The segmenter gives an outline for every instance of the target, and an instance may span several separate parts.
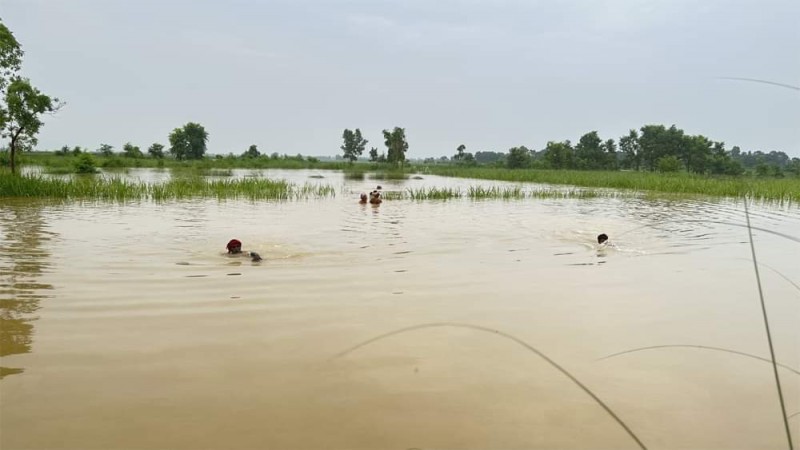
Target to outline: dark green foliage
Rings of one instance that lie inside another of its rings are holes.
[[[515,169],[526,168],[530,167],[531,161],[531,153],[529,149],[524,146],[510,148],[508,156],[506,160],[506,164],[509,169]]]
[[[619,149],[622,154],[621,161],[621,165],[623,168],[639,170],[641,165],[641,151],[638,140],[639,138],[637,130],[631,129],[628,135],[621,137],[619,141]]]
[[[370,149],[369,156],[369,160],[372,162],[377,162],[379,157],[379,156],[377,148],[373,147]]]
[[[506,159],[506,154],[501,152],[485,151],[477,151],[474,156],[476,163],[481,164],[492,164],[496,162],[502,162]]]
[[[256,145],[255,144],[249,146],[248,150],[243,153],[242,156],[246,158],[257,158],[262,155],[261,154],[258,150]]]
[[[456,161],[461,161],[464,157],[465,152],[466,148],[464,144],[462,144],[457,147],[457,153],[451,158]]]
[[[391,132],[387,130],[383,130],[383,133],[387,150],[387,155],[385,159],[390,163],[402,165],[406,159],[405,154],[407,151],[409,146],[405,134],[405,128],[395,127]]]
[[[598,135],[597,131],[592,131],[583,135],[579,140],[575,147],[575,168],[583,170],[591,169],[592,170],[597,170],[606,168],[606,157],[604,149],[604,144]]]
[[[164,158],[164,147],[162,144],[158,143],[153,143],[148,149],[148,154],[153,158],[160,159]]]
[[[787,166],[787,172],[788,172],[796,176],[800,177],[800,158],[792,158],[790,163]]]
[[[15,173],[15,158],[17,152],[32,148],[37,142],[36,136],[43,125],[41,118],[44,114],[56,111],[60,106],[57,99],[53,99],[42,93],[30,84],[29,80],[15,76],[7,86],[3,103],[0,107],[0,125],[0,137],[9,138],[10,162],[11,173]]]
[[[548,142],[544,152],[544,158],[550,168],[557,169],[569,169],[575,167],[575,153],[569,140],[562,142]]]
[[[123,146],[123,156],[128,158],[132,158],[136,159],[143,158],[143,154],[138,146],[135,146],[129,142]]]
[[[177,160],[186,160],[201,159],[205,155],[208,138],[208,134],[202,125],[193,122],[189,122],[181,128],[177,128],[169,135],[170,147],[170,152]]]
[[[101,144],[101,145],[98,150],[99,153],[104,156],[109,157],[113,155],[113,146],[112,146],[108,144]]]
[[[465,145],[462,144],[457,147],[457,153],[451,159],[458,164],[462,165],[473,166],[477,164],[475,158],[473,154],[465,151],[466,149]]]
[[[343,152],[343,157],[352,163],[357,160],[360,155],[364,152],[366,144],[369,142],[362,137],[360,129],[356,129],[354,132],[346,128],[343,132],[343,144],[340,148]]]
[[[97,172],[95,159],[90,154],[86,153],[81,153],[76,159],[74,163],[74,168],[76,173],[83,174],[93,174]]]
[[[657,162],[657,169],[659,172],[666,173],[676,172],[680,171],[682,165],[680,160],[674,155],[668,155],[660,158]]]

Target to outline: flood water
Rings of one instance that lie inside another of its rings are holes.
[[[602,401],[649,448],[788,448],[774,377],[769,354],[741,200],[657,200],[637,199],[386,201],[378,207],[357,204],[358,194],[381,184],[385,191],[424,186],[457,187],[506,183],[433,177],[403,181],[346,180],[336,172],[262,171],[258,174],[334,186],[336,198],[286,202],[197,200],[166,203],[50,202],[0,199],[0,316],[2,320],[0,400],[0,449],[420,449],[637,448],[637,443],[595,399],[541,355],[564,369]],[[765,296],[788,415],[800,412],[800,240],[800,236],[800,207],[753,204],[751,218]],[[235,237],[265,258],[261,263],[225,255],[225,243]],[[789,419],[796,446],[800,444],[800,414]],[[608,233],[614,246],[598,249],[594,236]],[[164,174],[141,170],[128,175],[153,181]],[[604,359],[610,354],[653,347]]]

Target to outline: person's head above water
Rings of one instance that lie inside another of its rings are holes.
[[[602,244],[608,241],[608,237],[604,232],[603,234],[599,234],[597,237],[597,240],[598,244]]]
[[[363,203],[366,203],[368,199],[368,197],[366,193],[361,193],[360,197],[360,201]]]
[[[232,254],[241,253],[241,250],[242,244],[239,240],[235,239],[233,239],[228,242],[226,246],[228,253]]]

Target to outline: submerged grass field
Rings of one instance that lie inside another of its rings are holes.
[[[332,186],[298,185],[281,180],[272,180],[264,178],[212,179],[196,176],[178,176],[162,183],[152,183],[94,176],[76,176],[68,178],[58,178],[35,175],[14,176],[7,172],[0,172],[0,197],[31,197],[65,199],[91,199],[109,201],[147,200],[164,201],[191,198],[199,198],[267,200],[288,200],[333,197],[337,194]],[[383,199],[388,200],[447,200],[465,198],[476,200],[488,199],[575,198],[618,197],[620,193],[612,190],[600,191],[581,189],[524,189],[520,186],[506,187],[492,187],[472,186],[467,189],[440,187],[409,189],[383,192]]]
[[[449,188],[410,189],[402,192],[384,192],[384,199],[443,200],[458,198],[485,199],[561,198],[626,197],[639,196],[656,198],[665,197],[705,196],[726,197],[749,197],[755,200],[792,204],[800,201],[800,177],[772,178],[747,176],[737,177],[716,177],[679,173],[669,174],[645,172],[542,170],[430,165],[419,168],[419,173],[451,177],[571,186],[567,188],[541,186],[495,187],[473,186],[463,192]],[[157,200],[171,198],[198,197],[272,199],[334,195],[333,188],[323,193],[317,188],[275,185],[276,182],[257,177],[241,180],[224,180],[234,174],[231,168],[215,166],[216,160],[203,160],[164,168],[172,173],[172,180],[162,185],[149,185],[128,181],[95,179],[91,176],[57,181],[48,177],[20,177],[14,181],[7,172],[0,171],[0,196],[72,198],[149,198]],[[380,180],[399,181],[416,177],[414,168],[401,169],[379,164],[358,163],[351,165],[345,164],[342,170],[347,180]],[[69,174],[69,169],[46,165],[43,172],[53,175]],[[104,168],[107,173],[117,170],[124,172],[127,168]],[[49,157],[62,161],[69,157]]]
[[[136,181],[128,181],[117,178],[106,179],[92,176],[79,176],[68,179],[48,178],[34,175],[20,176],[13,176],[7,173],[0,173],[0,197],[35,197],[65,199],[90,199],[110,201],[147,200],[163,201],[192,198],[206,198],[229,199],[241,198],[253,200],[287,200],[330,197],[335,195],[334,189],[328,186],[296,185],[280,180],[272,180],[261,178],[250,178],[235,180],[209,180],[198,177],[179,177],[163,183],[150,184]]]
[[[417,172],[442,176],[517,182],[525,182],[575,186],[585,188],[600,188],[630,190],[651,196],[657,196],[661,193],[672,195],[699,195],[733,197],[747,196],[759,200],[786,202],[800,202],[800,177],[788,175],[784,178],[745,176],[733,177],[696,175],[685,173],[668,173],[621,171],[587,171],[496,168],[492,167],[471,167],[455,165],[436,165],[396,167],[390,164],[358,162],[351,164],[345,161],[318,161],[313,158],[288,157],[272,158],[262,156],[258,158],[222,157],[190,161],[179,161],[169,158],[162,159],[146,158],[128,158],[117,155],[108,157],[94,155],[97,166],[106,170],[131,168],[136,167],[170,169],[176,174],[191,176],[232,176],[232,168],[269,169],[300,169],[343,170],[346,179],[401,180],[410,178]],[[22,164],[42,166],[47,174],[65,174],[74,172],[76,157],[72,155],[58,156],[51,153],[24,153],[20,158]],[[510,192],[494,193],[474,192],[468,196],[475,198],[501,198],[515,197]],[[437,193],[430,198],[437,198]]]
[[[427,173],[442,176],[520,182],[526,182],[641,191],[647,191],[651,193],[694,194],[713,196],[739,197],[748,196],[758,200],[767,200],[783,202],[800,202],[800,178],[713,177],[681,173],[667,174],[648,172],[579,171],[557,170],[513,170],[498,168],[474,168],[449,166],[432,166],[427,168]]]

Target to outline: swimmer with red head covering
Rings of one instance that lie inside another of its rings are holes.
[[[228,242],[226,246],[228,254],[235,255],[242,255],[249,256],[253,262],[257,262],[262,260],[259,254],[255,252],[242,252],[242,242],[236,239],[233,239]]]

